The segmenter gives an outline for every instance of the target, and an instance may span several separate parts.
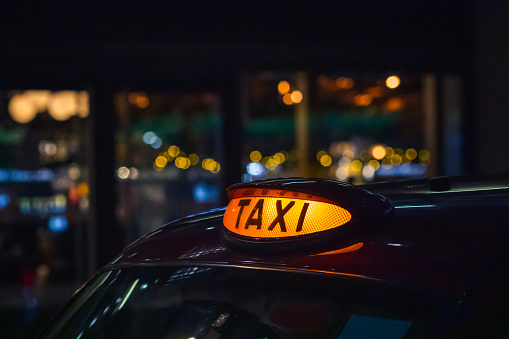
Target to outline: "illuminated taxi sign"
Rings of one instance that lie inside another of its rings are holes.
[[[226,191],[230,201],[223,216],[223,237],[229,244],[260,249],[300,249],[304,245],[317,245],[334,240],[345,240],[350,231],[360,230],[361,224],[367,225],[380,224],[367,222],[374,217],[378,221],[395,210],[389,200],[382,196],[355,186],[341,182],[325,179],[288,178],[284,179],[275,179],[231,185]]]
[[[231,199],[224,216],[224,226],[232,233],[245,237],[262,239],[295,237],[324,231],[344,225],[352,219],[351,213],[345,209],[332,203],[306,194],[306,199],[292,197],[293,192],[281,191],[269,191],[273,196],[262,195],[262,190],[254,190],[250,196]],[[290,197],[284,197],[284,193],[289,193]]]

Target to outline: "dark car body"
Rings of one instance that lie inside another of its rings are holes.
[[[172,222],[143,237],[125,249],[123,253],[80,290],[41,337],[98,338],[104,337],[191,338],[430,338],[503,338],[509,336],[509,182],[456,182],[441,184],[440,179],[366,185],[362,189],[376,193],[391,203],[390,213],[380,213],[361,222],[347,234],[308,246],[294,246],[286,251],[231,244],[225,240],[223,221],[225,209],[218,209]],[[271,181],[272,186],[281,189],[293,179]],[[318,187],[323,180],[309,180],[304,185],[309,188]],[[360,213],[366,213],[372,207],[363,207]]]

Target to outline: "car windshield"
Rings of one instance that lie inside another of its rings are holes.
[[[440,315],[446,316],[450,311],[452,303],[446,298],[420,293],[378,282],[349,277],[286,271],[219,267],[203,267],[145,266],[110,270],[99,274],[77,294],[73,300],[60,314],[42,338],[206,338],[338,338],[342,339],[370,337],[384,334],[383,338],[411,338],[429,334],[440,325]]]

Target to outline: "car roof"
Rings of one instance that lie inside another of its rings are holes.
[[[394,284],[454,293],[465,293],[480,280],[490,275],[493,270],[507,264],[509,229],[506,224],[509,219],[509,181],[473,182],[453,182],[451,189],[442,185],[435,186],[432,191],[427,180],[365,185],[363,187],[388,198],[394,206],[394,213],[386,220],[372,220],[366,229],[351,235],[346,242],[301,251],[277,252],[254,251],[230,246],[225,243],[222,233],[224,208],[214,210],[184,218],[168,224],[143,237],[125,249],[122,254],[104,269],[137,265],[178,265],[236,267],[269,270],[283,270],[303,273],[322,274],[344,278]]]

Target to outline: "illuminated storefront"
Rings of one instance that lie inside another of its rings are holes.
[[[89,175],[85,148],[86,122],[89,115],[89,94],[85,91],[26,90],[0,92],[1,101],[5,103],[0,110],[0,239],[0,253],[4,267],[10,267],[1,275],[2,286],[21,284],[36,294],[41,294],[48,284],[67,284],[82,280],[85,274],[86,245],[84,239],[88,223],[89,187]]]

